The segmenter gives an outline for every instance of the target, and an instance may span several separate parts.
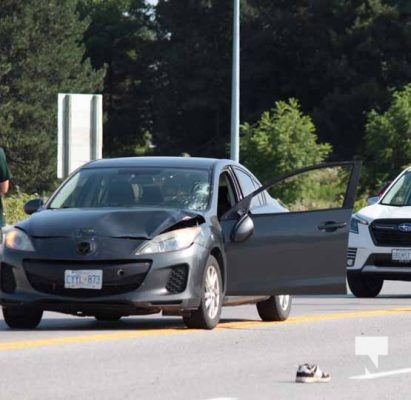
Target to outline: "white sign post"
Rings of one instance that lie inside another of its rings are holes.
[[[90,94],[58,94],[58,149],[57,172],[58,178],[65,178],[73,171],[88,161],[102,158],[102,95]]]

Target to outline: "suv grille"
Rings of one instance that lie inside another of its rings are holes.
[[[373,254],[368,257],[368,258],[365,264],[366,265],[374,265],[378,267],[410,267],[411,265],[411,261],[398,261],[392,260],[392,258],[391,254]]]
[[[392,246],[411,247],[411,231],[407,231],[406,229],[401,230],[401,225],[405,224],[411,226],[411,219],[405,220],[404,219],[398,220],[391,219],[387,220],[375,220],[370,226],[370,230],[371,236],[376,246],[385,246],[389,247]]]

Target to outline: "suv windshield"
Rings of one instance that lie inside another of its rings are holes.
[[[411,171],[407,171],[401,176],[385,194],[382,199],[380,203],[381,204],[395,206],[411,206]]]
[[[80,170],[61,186],[48,205],[48,208],[87,208],[114,207],[156,207],[198,210],[205,210],[208,206],[210,191],[208,170],[198,169],[158,168],[85,168]]]

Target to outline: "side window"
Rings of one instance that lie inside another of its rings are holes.
[[[222,215],[232,207],[236,204],[236,198],[231,179],[227,172],[223,172],[220,176],[219,181],[218,198],[217,215],[220,219]]]
[[[346,208],[346,198],[351,199],[346,193],[352,178],[353,169],[355,164],[347,163],[340,164],[336,163],[313,168],[303,171],[297,172],[271,185],[268,189],[269,194],[280,201],[282,205],[292,212],[298,212],[331,209]]]
[[[256,196],[256,197],[259,201],[260,205],[266,205],[267,203],[266,195],[264,194],[266,193],[265,191]],[[254,188],[257,189],[262,186],[261,184],[254,179],[253,178]]]
[[[241,187],[244,197],[251,193],[261,186],[258,182],[245,172],[238,168],[234,168],[236,175]],[[258,207],[265,204],[266,202],[262,194],[262,193],[253,198],[251,201],[250,208]]]

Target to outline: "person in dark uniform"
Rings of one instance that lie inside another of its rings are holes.
[[[6,222],[3,206],[2,200],[2,196],[8,192],[9,188],[9,182],[12,176],[8,167],[5,153],[3,148],[0,146],[0,227],[5,226]]]

